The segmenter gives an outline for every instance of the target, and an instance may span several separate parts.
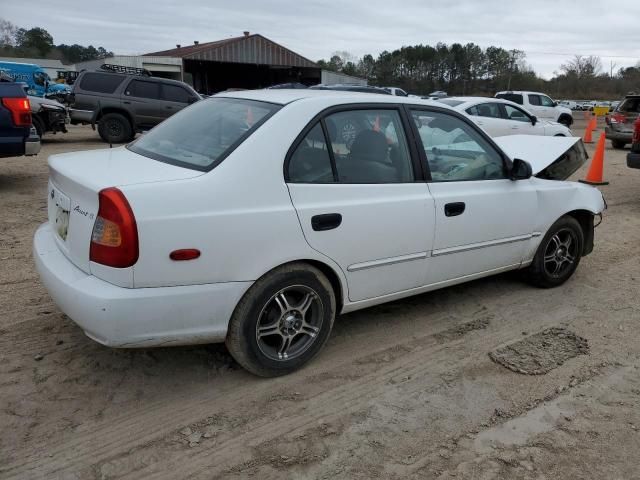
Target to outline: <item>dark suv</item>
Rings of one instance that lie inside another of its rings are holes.
[[[149,129],[188,105],[201,99],[200,95],[188,85],[179,81],[149,76],[147,70],[106,65],[101,70],[81,72],[75,82],[72,90],[70,115],[72,124],[88,123],[95,127],[97,123],[100,136],[106,143],[121,143],[129,141],[139,132]]]
[[[605,135],[607,139],[611,140],[612,146],[617,149],[623,149],[627,144],[632,143],[632,139],[634,130],[634,122],[638,119],[640,112],[640,95],[632,94],[626,96],[626,97],[611,114],[606,119]]]

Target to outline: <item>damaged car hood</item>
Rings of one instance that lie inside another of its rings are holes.
[[[589,158],[581,138],[577,137],[553,137],[522,135],[511,135],[513,136],[497,137],[492,140],[513,160],[517,158],[528,162],[532,168],[533,175],[540,178],[552,180],[565,180],[581,167]]]

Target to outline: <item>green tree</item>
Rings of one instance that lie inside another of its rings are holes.
[[[42,56],[46,56],[51,51],[54,46],[53,41],[53,37],[44,29],[40,27],[37,27],[27,30],[23,28],[18,29],[15,35],[15,42],[17,47],[25,49],[34,49]]]

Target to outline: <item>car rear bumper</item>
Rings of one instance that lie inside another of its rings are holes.
[[[88,337],[106,346],[122,348],[177,345],[220,342],[225,340],[229,320],[237,303],[249,287],[252,282],[238,282],[154,288],[125,288],[116,286],[84,272],[73,265],[57,247],[50,224],[46,223],[39,227],[34,236],[33,254],[37,270],[44,285],[59,308],[84,330]]]
[[[615,130],[608,126],[605,129],[605,135],[607,139],[611,140],[622,141],[626,143],[631,143],[633,134],[632,130],[628,132],[623,132]]]
[[[633,168],[640,169],[640,153],[637,153],[631,152],[627,154],[627,165],[629,168]]]

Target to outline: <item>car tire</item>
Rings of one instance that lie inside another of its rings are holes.
[[[573,217],[566,215],[557,220],[550,228],[542,240],[531,264],[526,271],[527,280],[532,284],[541,288],[551,288],[559,286],[565,282],[572,276],[579,264],[582,255],[584,243],[584,233],[578,221]]]
[[[564,125],[568,128],[572,125],[573,121],[573,118],[570,116],[566,114],[563,114],[559,117],[558,122],[559,123]]]
[[[330,334],[336,313],[336,304],[335,293],[327,277],[318,269],[305,263],[292,263],[275,269],[262,277],[251,286],[237,305],[231,318],[225,343],[233,358],[244,368],[257,376],[272,377],[288,374],[300,368],[314,357],[322,349]]]
[[[45,126],[43,122],[38,116],[34,115],[32,117],[32,124],[35,128],[40,139],[42,139],[45,133]]]
[[[124,115],[117,113],[108,113],[103,115],[98,124],[98,132],[103,141],[110,143],[124,143],[130,140],[133,135],[133,129],[131,123]]]
[[[624,149],[626,145],[626,143],[622,141],[618,140],[612,140],[611,143],[613,148],[616,149]]]

